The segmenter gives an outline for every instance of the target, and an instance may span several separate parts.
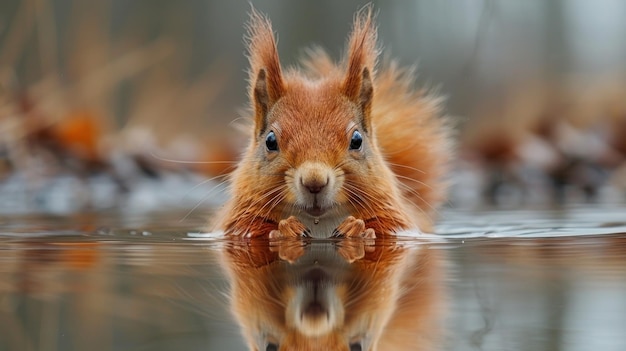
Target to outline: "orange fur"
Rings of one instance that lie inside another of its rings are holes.
[[[231,179],[232,196],[218,217],[215,226],[230,235],[254,237],[265,236],[287,218],[294,215],[318,236],[329,236],[349,215],[365,221],[367,229],[373,229],[377,236],[392,234],[400,230],[412,228],[430,230],[434,210],[445,198],[444,175],[449,156],[447,130],[440,111],[439,100],[413,88],[413,70],[398,68],[394,62],[386,63],[377,73],[376,64],[378,52],[372,7],[367,7],[356,15],[345,58],[337,65],[320,50],[315,51],[303,63],[303,68],[283,71],[280,66],[274,34],[268,20],[253,10],[249,24],[250,96],[254,122],[249,146]],[[265,142],[272,135],[277,141],[277,150],[270,150]],[[352,142],[361,136],[362,144]]]
[[[291,350],[302,351],[314,350],[347,351],[350,344],[360,343],[364,350],[406,350],[433,351],[439,349],[443,314],[444,293],[441,284],[439,250],[431,250],[426,247],[408,248],[395,247],[392,242],[377,243],[374,250],[367,250],[363,258],[350,263],[337,251],[332,251],[330,243],[306,247],[306,252],[294,262],[281,261],[265,242],[254,241],[244,246],[237,242],[231,242],[225,251],[223,260],[231,285],[231,304],[232,310],[252,351],[265,351],[267,343],[277,344],[279,350]],[[306,308],[307,302],[298,297],[303,288],[322,296],[335,296],[327,299],[320,299],[321,309],[328,314],[334,314],[332,325],[312,326],[297,323],[298,314],[293,312],[295,306]],[[313,271],[321,272],[317,286],[310,278]],[[285,245],[298,245],[297,239],[281,243]],[[359,245],[357,241],[343,244]]]

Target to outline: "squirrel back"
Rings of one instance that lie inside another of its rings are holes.
[[[448,129],[441,115],[440,100],[423,91],[413,90],[414,71],[399,67],[394,61],[386,62],[377,72],[376,68],[379,52],[371,6],[356,14],[345,57],[339,64],[335,63],[322,50],[312,50],[300,67],[283,71],[279,62],[275,38],[269,21],[253,9],[249,25],[250,97],[254,125],[250,133],[251,141],[241,161],[231,177],[231,198],[217,219],[217,228],[231,235],[259,236],[265,233],[288,236],[310,231],[314,236],[328,236],[332,233],[349,236],[380,236],[411,228],[429,231],[434,210],[446,198],[444,177],[449,158]]]

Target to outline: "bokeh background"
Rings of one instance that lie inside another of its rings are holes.
[[[246,61],[243,35],[251,3],[244,1],[168,0],[100,1],[61,0],[3,0],[0,4],[0,199],[0,213],[46,212],[61,213],[107,209],[149,211],[167,208],[203,208],[221,202],[224,178],[246,141],[236,127],[246,105]],[[626,2],[618,0],[488,1],[421,1],[399,2],[372,1],[378,12],[379,36],[386,55],[396,58],[402,65],[418,65],[418,86],[430,88],[446,97],[446,111],[456,124],[457,158],[453,166],[450,206],[541,206],[583,201],[623,202],[626,195]],[[279,37],[279,51],[284,65],[296,65],[305,48],[315,45],[326,47],[334,58],[340,57],[354,14],[366,1],[252,1],[252,5],[269,16]]]
[[[2,232],[0,263],[0,350],[102,349],[165,350],[178,349],[242,349],[240,332],[227,310],[226,280],[220,273],[220,254],[210,237],[189,230],[203,227],[210,211],[226,197],[224,181],[246,140],[238,129],[246,103],[246,58],[243,38],[251,2],[240,0],[0,0],[0,225]],[[545,1],[451,0],[389,1],[372,1],[378,11],[379,35],[386,54],[406,65],[418,65],[417,87],[427,87],[446,97],[446,113],[455,123],[456,157],[451,171],[452,185],[449,208],[535,208],[585,202],[606,205],[565,212],[495,211],[490,215],[451,211],[437,230],[448,237],[439,251],[448,255],[441,279],[451,289],[448,349],[623,350],[626,319],[624,265],[623,210],[626,194],[626,0],[549,0]],[[252,5],[269,16],[279,37],[279,51],[284,65],[295,65],[304,48],[319,44],[339,59],[354,15],[367,1],[252,1]]]

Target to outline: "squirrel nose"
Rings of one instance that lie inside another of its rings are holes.
[[[309,179],[305,180],[306,179],[301,178],[301,183],[310,193],[315,194],[320,193],[323,189],[328,183],[328,178],[323,179],[323,180],[316,178]]]

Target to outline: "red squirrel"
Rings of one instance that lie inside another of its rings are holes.
[[[243,242],[231,241],[226,244],[221,261],[229,280],[231,309],[251,351],[288,350],[306,351],[327,350],[433,351],[442,349],[443,324],[446,314],[446,296],[440,254],[441,250],[434,250],[425,245],[406,247],[390,244],[396,241],[389,237],[384,245],[380,245],[365,253],[361,259],[349,262],[339,250],[329,249],[333,244],[322,240],[310,243],[305,253],[293,262],[285,262],[275,250],[276,246],[257,241]],[[277,245],[297,246],[298,240],[280,240]],[[342,244],[358,244],[365,240],[342,240]]]
[[[275,37],[269,20],[253,9],[248,23],[249,93],[253,126],[249,131],[250,143],[230,180],[231,197],[218,216],[214,228],[234,237],[324,237],[335,236],[375,238],[394,234],[405,229],[430,230],[435,209],[445,198],[445,174],[450,155],[448,126],[442,116],[440,99],[424,91],[413,89],[414,71],[389,60],[377,69],[379,50],[373,9],[369,6],[356,13],[344,60],[335,64],[323,50],[313,50],[299,68],[283,69],[280,64]]]

